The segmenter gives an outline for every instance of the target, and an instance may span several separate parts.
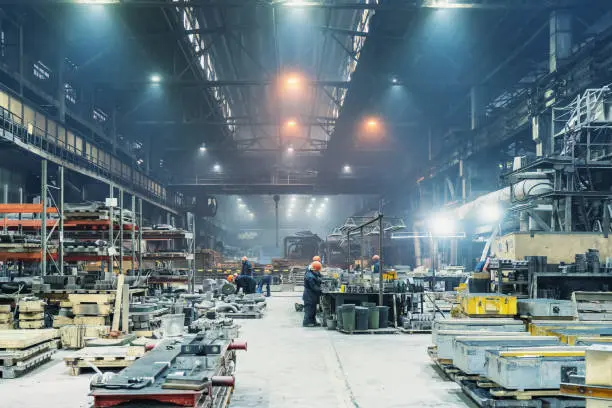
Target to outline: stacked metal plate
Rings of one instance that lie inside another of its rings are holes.
[[[544,317],[565,318],[572,319],[574,316],[574,308],[572,302],[569,300],[543,299],[522,299],[518,301],[518,312],[521,316]]]
[[[438,319],[434,321],[432,329],[432,342],[437,345],[437,340],[436,338],[439,331],[446,331],[451,330],[455,331],[462,330],[471,332],[474,331],[489,331],[512,332],[523,332],[526,330],[523,321],[506,318],[464,318],[462,319]]]
[[[440,359],[452,360],[454,356],[454,343],[456,338],[472,335],[482,337],[493,337],[498,336],[509,337],[513,336],[518,337],[530,337],[529,333],[525,332],[521,332],[477,331],[471,332],[463,330],[444,330],[438,332],[436,339],[437,339],[437,357]]]
[[[515,390],[529,390],[560,389],[562,370],[574,369],[581,371],[585,369],[585,347],[554,346],[556,347],[515,348],[510,350],[490,350],[485,352],[486,377],[493,382],[506,389]]]
[[[513,348],[548,346],[555,346],[560,344],[558,338],[551,336],[481,336],[476,335],[472,336],[462,336],[456,337],[453,346],[453,365],[467,374],[474,375],[483,375],[486,373],[485,359],[485,352],[491,350],[509,350]]]

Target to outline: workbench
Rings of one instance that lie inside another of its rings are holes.
[[[334,292],[324,292],[321,296],[321,306],[323,314],[325,320],[336,314],[336,308],[345,304],[351,304],[360,305],[364,302],[370,302],[379,305],[379,293],[349,293],[336,291]],[[401,325],[398,318],[405,309],[407,293],[383,293],[383,306],[389,306],[389,322],[397,321],[397,326]],[[394,309],[394,298],[396,303]]]

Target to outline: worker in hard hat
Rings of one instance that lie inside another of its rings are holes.
[[[313,261],[304,277],[304,291],[303,295],[304,307],[304,312],[303,327],[312,327],[320,325],[316,321],[316,309],[320,299],[321,291],[322,277],[321,273],[322,265],[320,261]]]
[[[313,263],[315,261],[321,262],[321,257],[317,255],[313,257],[312,259]]]
[[[258,285],[258,293],[263,293],[263,287],[265,284],[266,288],[266,292],[265,297],[270,297],[271,293],[270,290],[271,280],[272,282],[271,276],[271,272],[269,268],[265,268],[264,273]]]
[[[373,261],[372,268],[372,274],[374,275],[378,275],[380,272],[380,259],[379,255],[374,255],[372,258],[372,263]]]
[[[235,279],[235,276],[232,274],[231,274],[227,276],[227,280],[229,283],[233,283]]]
[[[252,277],[254,273],[253,267],[246,256],[245,255],[242,259],[241,275],[247,275]]]

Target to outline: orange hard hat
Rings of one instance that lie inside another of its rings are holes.
[[[311,264],[311,268],[316,271],[320,271],[322,269],[322,265],[321,262],[317,261],[315,261]]]
[[[249,259],[245,256],[243,256],[242,259],[243,262],[248,260]]]
[[[229,275],[227,278],[228,282],[230,282],[230,283],[234,281],[234,275]]]
[[[321,261],[321,257],[317,255],[313,257],[312,260],[312,261],[316,261],[320,262]]]
[[[374,255],[372,258],[372,260],[377,261],[380,259],[379,255]]]

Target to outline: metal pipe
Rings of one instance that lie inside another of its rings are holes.
[[[135,230],[136,232],[136,212],[135,195],[132,194],[131,197],[132,224],[131,233],[131,253],[132,251],[131,258],[131,265],[132,273],[135,273],[136,253]]]
[[[124,201],[123,203],[124,195],[123,191],[120,187],[119,190],[119,246],[119,273],[124,273],[123,262],[123,256],[124,252],[123,247],[123,231],[124,233],[123,224],[123,209]]]
[[[115,247],[114,246],[114,207],[112,202],[114,197],[114,187],[112,183],[109,186],[109,196],[110,200],[109,204],[109,215],[110,219],[109,224],[109,239],[110,243],[109,252],[109,263],[108,270],[109,274],[108,279],[112,279],[114,271],[114,259],[113,255]]]
[[[59,249],[58,262],[60,276],[64,274],[64,167],[60,165],[58,170],[59,186]]]
[[[247,341],[237,340],[233,340],[228,346],[228,350],[247,350]]]
[[[142,272],[143,258],[142,237],[143,215],[142,200],[140,197],[138,200],[139,209],[138,222],[139,229],[138,230],[138,244],[139,258],[138,265],[139,277]]]
[[[235,377],[233,376],[214,376],[212,377],[211,378],[211,382],[213,386],[226,387],[234,387],[235,383]]]
[[[383,304],[383,288],[384,284],[383,279],[383,240],[384,236],[383,221],[383,217],[382,213],[378,216],[379,222],[379,305],[382,306]],[[397,316],[394,316],[394,320],[397,321]]]
[[[41,218],[41,247],[42,251],[41,262],[41,276],[45,276],[47,264],[46,265],[47,247],[47,233],[46,229],[47,223],[47,160],[42,159],[41,164],[41,203],[42,207]]]
[[[19,95],[23,97],[24,83],[24,37],[23,24],[19,24],[19,81]]]

